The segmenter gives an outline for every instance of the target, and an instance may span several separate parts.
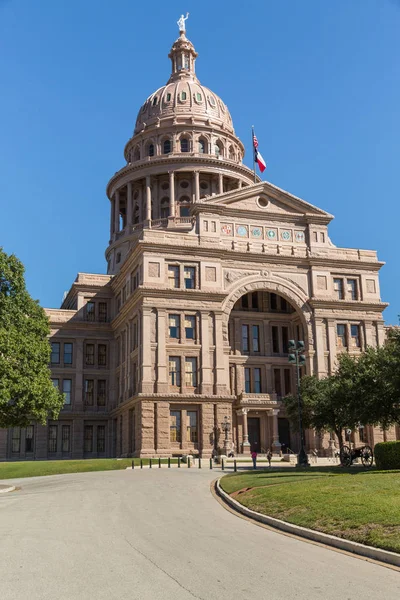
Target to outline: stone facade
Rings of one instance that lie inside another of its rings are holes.
[[[212,451],[246,453],[254,446],[258,451],[270,448],[277,453],[286,448],[298,450],[298,433],[290,431],[281,398],[295,389],[295,374],[288,362],[288,340],[304,340],[306,349],[306,373],[322,377],[333,373],[338,352],[360,353],[367,345],[382,345],[385,335],[378,275],[381,265],[375,251],[337,248],[329,238],[328,228],[332,215],[269,183],[260,181],[242,162],[245,147],[235,135],[229,111],[220,98],[199,83],[194,70],[197,53],[183,32],[171,49],[172,74],[167,84],[149,97],[140,110],[132,137],[125,147],[126,165],[112,177],[106,189],[110,202],[110,238],[106,253],[108,275],[78,274],[60,309],[48,309],[52,347],[52,376],[67,400],[57,422],[0,432],[0,459],[77,458],[111,456],[171,456],[191,453],[210,458]],[[370,442],[399,437],[398,429],[385,432],[366,426],[353,434],[354,443]],[[317,448],[321,454],[332,452],[335,442],[328,436],[306,431],[307,449]],[[226,435],[222,428],[226,416],[232,426]]]

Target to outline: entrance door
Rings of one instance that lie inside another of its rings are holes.
[[[285,452],[287,448],[291,448],[290,431],[290,425],[288,419],[284,418],[278,418],[278,426],[279,440],[282,446],[282,451]]]
[[[248,420],[248,434],[251,451],[255,451],[259,453],[261,449],[260,430],[260,417],[249,417]]]

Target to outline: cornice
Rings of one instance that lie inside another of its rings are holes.
[[[204,212],[217,214],[224,217],[241,218],[245,218],[249,220],[253,219],[259,222],[286,222],[288,221],[300,224],[316,223],[325,225],[329,223],[332,218],[321,215],[304,213],[306,214],[293,213],[289,212],[281,213],[269,211],[264,213],[260,211],[253,210],[246,208],[235,207],[234,205],[218,204],[202,202],[196,202],[193,206],[191,212],[195,215],[204,213]],[[223,200],[223,195],[218,196]]]
[[[358,311],[366,311],[383,312],[390,304],[379,301],[375,302],[371,301],[363,301],[357,300],[353,301],[337,300],[317,298],[311,298],[309,301],[310,306],[315,309],[343,310]]]

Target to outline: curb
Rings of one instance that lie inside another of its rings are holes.
[[[14,486],[8,486],[6,487],[0,486],[0,493],[5,493],[14,491],[17,488]]]
[[[260,522],[271,527],[296,536],[301,537],[357,555],[377,561],[400,567],[400,554],[385,550],[368,546],[355,542],[296,525],[250,510],[229,496],[220,486],[220,478],[215,482],[215,490],[219,497],[235,511],[254,521]]]

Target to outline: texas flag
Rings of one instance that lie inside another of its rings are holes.
[[[262,174],[266,168],[266,163],[261,154],[258,150],[258,141],[256,136],[254,132],[253,133],[253,139],[254,155],[254,159],[258,166]]]

